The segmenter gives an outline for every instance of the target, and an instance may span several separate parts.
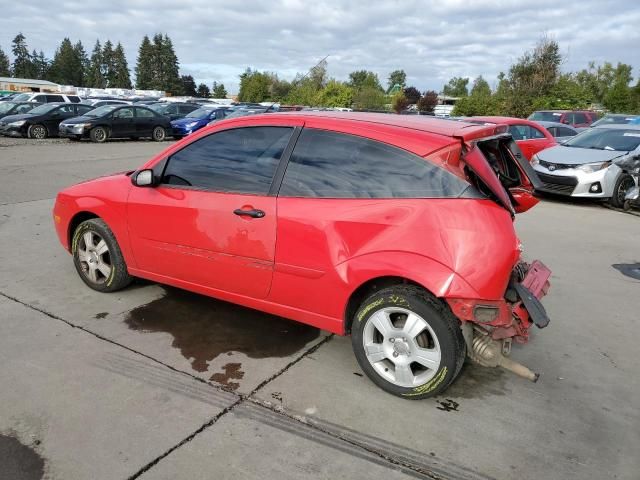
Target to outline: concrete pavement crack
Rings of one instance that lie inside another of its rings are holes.
[[[217,421],[240,405],[247,402],[270,411],[282,417],[295,422],[304,428],[309,428],[369,453],[391,464],[430,479],[437,480],[444,478],[436,473],[424,469],[395,458],[373,447],[323,428],[316,424],[303,421],[299,418],[253,397],[267,385],[285,373],[295,365],[319,349],[333,338],[333,334],[328,336],[305,351],[257,386],[248,394],[237,394],[201,378],[160,361],[155,358],[112,340],[36,306],[29,304],[1,291],[0,296],[24,306],[63,323],[72,328],[78,329],[98,339],[119,347],[163,366],[174,372],[188,376],[197,381],[213,388],[237,395],[237,399],[189,435],[145,465],[126,480],[135,480],[151,469],[176,450],[188,443],[205,430],[214,425]]]

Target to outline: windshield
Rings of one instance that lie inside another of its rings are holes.
[[[105,115],[118,107],[118,105],[104,105],[106,106],[99,107],[84,114],[86,116],[95,117],[99,117]]]
[[[583,148],[614,151],[631,151],[636,149],[640,144],[640,129],[620,129],[594,128],[582,132],[562,144],[567,147]]]
[[[225,116],[225,119],[241,117],[266,112],[266,109],[257,110],[255,109],[239,109],[234,111],[233,111]]]
[[[528,120],[539,121],[544,121],[559,122],[562,114],[561,112],[538,111],[540,112],[535,112],[528,117]]]
[[[0,102],[0,114],[2,114],[6,113],[12,109],[16,104],[17,103],[11,102]]]
[[[44,114],[49,112],[55,109],[60,105],[56,104],[46,104],[37,107],[28,112],[28,113],[36,115]]]
[[[24,101],[28,101],[30,97],[30,94],[19,94],[13,98],[13,101],[21,102]]]
[[[627,124],[634,123],[634,120],[639,120],[640,116],[634,115],[607,115],[602,118],[598,120],[591,125],[593,127],[600,125],[613,124],[620,124],[622,125]]]
[[[213,110],[210,108],[200,108],[198,109],[193,111],[186,115],[186,118],[198,118],[196,119],[204,118],[210,115],[210,114]]]

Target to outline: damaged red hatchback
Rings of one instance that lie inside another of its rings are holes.
[[[64,247],[71,252],[80,277],[91,288],[109,293],[127,286],[134,277],[142,277],[303,322],[340,335],[351,334],[356,359],[370,379],[389,393],[412,399],[438,395],[457,377],[466,355],[486,366],[503,366],[534,381],[538,375],[508,358],[512,340],[524,343],[533,324],[544,328],[549,320],[539,300],[547,291],[550,272],[541,262],[526,263],[520,258],[521,246],[513,228],[514,213],[527,210],[537,202],[531,193],[539,180],[502,125],[487,126],[413,116],[330,112],[299,112],[237,118],[219,122],[168,148],[136,171],[104,177],[67,188],[59,194],[53,211],[57,233]]]

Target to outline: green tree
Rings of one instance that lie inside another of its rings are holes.
[[[138,50],[138,56],[135,69],[136,81],[136,85],[138,89],[151,89],[154,75],[154,70],[153,66],[154,58],[154,50],[148,36],[145,34]]]
[[[12,76],[18,78],[32,78],[36,76],[32,60],[26,42],[25,36],[20,32],[12,41],[12,51],[14,58],[12,69]]]
[[[403,92],[405,96],[409,102],[409,104],[416,104],[419,100],[421,96],[421,95],[420,91],[416,88],[412,86],[411,86],[404,88]]]
[[[436,105],[438,104],[438,95],[434,90],[424,91],[424,94],[417,103],[417,107],[420,112],[427,113],[433,113]]]
[[[395,70],[390,73],[388,79],[387,83],[388,83],[387,93],[389,93],[396,85],[402,90],[406,87],[406,73],[402,70]]]
[[[114,88],[118,86],[115,83],[116,80],[115,75],[115,66],[114,51],[112,43],[108,38],[103,47],[102,54],[102,63],[101,68],[102,74],[105,80],[105,87],[110,88]]]
[[[632,67],[628,65],[619,63],[615,71],[613,83],[611,87],[606,94],[603,100],[604,106],[609,110],[613,112],[627,113],[635,110],[633,90],[630,86],[632,79]]]
[[[283,102],[289,95],[293,87],[292,83],[287,81],[283,79],[278,78],[277,74],[273,74],[271,77],[270,94],[273,101]]]
[[[8,77],[11,73],[10,65],[10,61],[9,58],[4,51],[0,48],[0,76]]]
[[[53,82],[64,85],[83,86],[83,72],[84,68],[82,54],[78,49],[74,48],[69,38],[64,38],[54,55],[50,70],[50,77]]]
[[[328,107],[343,107],[347,108],[351,106],[353,99],[353,89],[348,85],[346,83],[340,82],[332,78],[319,93],[317,97],[317,105]]]
[[[86,74],[86,86],[92,88],[105,88],[106,82],[103,72],[102,45],[98,39],[96,42],[92,52]]]
[[[51,62],[46,58],[43,51],[37,52],[33,49],[32,56],[32,62],[34,67],[35,79],[48,80],[50,76],[50,66]]]
[[[489,96],[492,94],[491,89],[488,82],[480,75],[474,80],[470,95],[483,96]]]
[[[201,98],[209,98],[210,96],[210,90],[209,88],[206,84],[202,83],[198,85],[197,92],[197,96]]]
[[[365,70],[360,70],[349,73],[349,85],[356,90],[367,88],[378,90],[384,92],[377,75],[373,72]]]
[[[118,88],[131,89],[132,85],[129,71],[128,64],[124,50],[120,42],[119,41],[113,53],[113,71],[112,75],[113,87]]]
[[[181,76],[182,88],[182,95],[193,97],[197,96],[196,85],[194,79],[191,75],[185,75]]]
[[[218,84],[218,83],[214,81],[213,83],[212,90],[211,94],[213,98],[221,99],[225,99],[227,97],[228,93],[223,83]]]
[[[153,89],[163,90],[172,95],[180,94],[182,90],[182,84],[179,72],[179,62],[174,50],[172,42],[168,35],[156,34],[153,39],[153,61],[154,81],[151,82]]]
[[[270,98],[270,88],[271,80],[268,74],[255,71],[248,67],[240,76],[240,85],[238,97],[239,101],[244,102],[262,102]]]
[[[461,77],[452,77],[449,81],[443,88],[443,95],[447,96],[456,97],[464,97],[468,95],[468,89],[469,79]]]
[[[387,102],[387,97],[380,88],[369,86],[365,86],[355,91],[353,98],[353,107],[360,110],[385,110]]]

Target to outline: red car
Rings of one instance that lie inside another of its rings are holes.
[[[331,112],[296,112],[236,118],[217,123],[175,144],[133,172],[120,173],[78,184],[59,192],[53,212],[58,238],[71,254],[80,277],[91,288],[105,293],[121,289],[139,276],[303,322],[340,335],[351,334],[354,353],[364,372],[381,388],[405,398],[420,398],[440,394],[458,375],[466,354],[487,366],[502,365],[533,380],[535,373],[507,358],[512,340],[525,343],[532,324],[544,327],[549,320],[539,300],[548,288],[549,271],[539,261],[528,265],[521,260],[521,246],[513,227],[514,213],[526,210],[537,202],[530,194],[538,179],[528,163],[518,158],[519,151],[504,126],[490,126],[408,116]]]
[[[557,145],[555,138],[543,127],[536,122],[513,117],[485,116],[483,117],[471,117],[463,120],[475,123],[500,124],[508,125],[509,131],[527,160],[530,161],[532,156],[536,153],[547,148]]]
[[[536,121],[546,121],[566,124],[576,128],[586,128],[600,118],[597,112],[588,110],[542,110],[532,113],[528,118],[529,120]]]

